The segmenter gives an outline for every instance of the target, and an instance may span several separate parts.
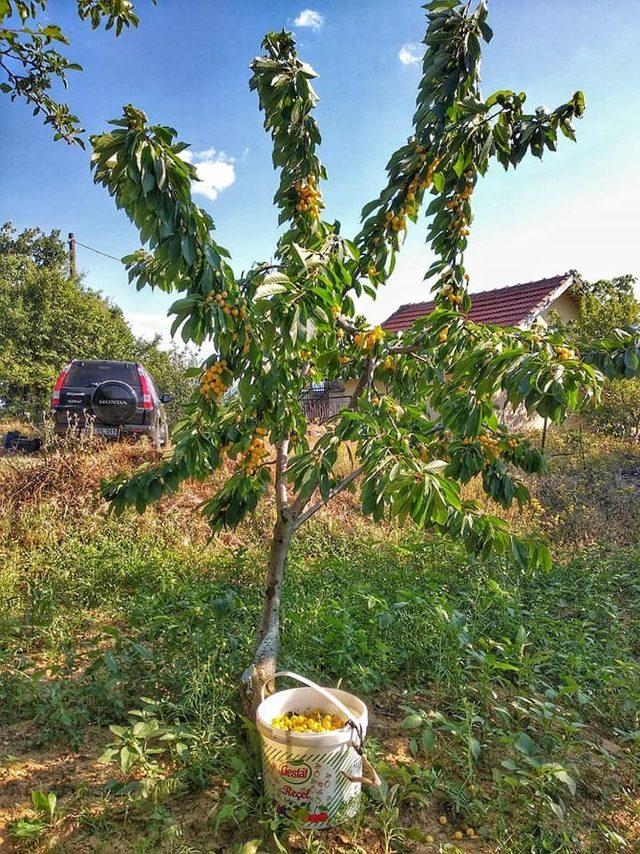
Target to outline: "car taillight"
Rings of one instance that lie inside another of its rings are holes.
[[[66,378],[69,371],[70,365],[61,372],[57,379],[52,392],[51,402],[51,406],[54,407],[58,406],[60,402],[61,390],[64,384]]]
[[[140,366],[137,367],[140,380],[142,395],[142,410],[153,410],[153,403],[150,385],[144,369]]]

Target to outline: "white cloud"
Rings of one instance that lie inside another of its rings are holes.
[[[143,311],[125,311],[125,317],[132,329],[135,335],[143,337],[148,340],[153,340],[156,335],[160,335],[160,347],[163,349],[169,349],[173,342],[170,332],[171,324],[175,318],[173,316],[169,317],[166,313]],[[177,339],[178,343],[182,343],[178,333]]]
[[[185,150],[181,155],[183,159],[194,166],[199,180],[192,182],[192,193],[203,195],[214,202],[221,191],[232,185],[235,181],[235,159],[224,152],[210,148],[200,151],[193,151]]]
[[[398,58],[403,65],[410,65],[420,63],[421,55],[421,51],[419,45],[412,43],[405,43],[401,48],[398,54]]]
[[[300,27],[308,27],[316,31],[317,31],[323,26],[324,18],[319,12],[311,9],[306,9],[301,11],[294,21],[294,25]]]
[[[203,358],[211,353],[213,349],[211,342],[205,342],[200,349],[191,343],[184,345],[179,329],[173,337],[170,330],[175,316],[160,312],[140,311],[132,311],[126,310],[124,314],[126,319],[135,335],[151,341],[160,335],[159,348],[163,350],[169,350],[176,345],[181,349],[185,349],[198,358]]]

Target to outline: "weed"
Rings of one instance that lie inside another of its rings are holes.
[[[54,792],[31,791],[31,801],[33,808],[32,815],[26,818],[18,819],[10,824],[9,831],[14,838],[20,840],[37,840],[42,836],[47,826],[53,822],[58,798]]]

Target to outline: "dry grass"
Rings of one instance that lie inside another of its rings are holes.
[[[515,507],[506,512],[485,497],[479,479],[465,486],[465,495],[477,499],[485,511],[505,517],[517,530],[537,532],[561,551],[607,543],[614,547],[640,542],[640,515],[634,511],[640,493],[640,445],[624,440],[584,434],[577,430],[561,431],[550,431],[547,448],[550,461],[549,475],[528,479],[534,501],[522,511]],[[94,441],[83,445],[49,449],[38,454],[25,456],[11,455],[0,458],[0,527],[8,537],[23,536],[22,522],[25,513],[44,514],[62,535],[69,519],[82,517],[88,526],[98,523],[108,508],[100,496],[100,484],[120,473],[134,471],[139,465],[159,459],[161,455],[146,443],[122,444]],[[141,532],[149,532],[158,524],[181,530],[190,542],[205,542],[211,537],[208,525],[196,511],[201,503],[210,498],[230,468],[230,464],[208,482],[186,481],[177,495],[161,501],[135,522]],[[221,534],[220,541],[231,549],[254,544],[270,529],[272,514],[270,495],[259,512],[234,531]],[[336,498],[318,517],[347,530],[361,526],[357,496],[346,492]],[[351,460],[345,451],[339,461],[340,472],[350,471]],[[384,532],[388,537],[397,526],[383,525]]]

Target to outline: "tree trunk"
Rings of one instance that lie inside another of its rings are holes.
[[[276,498],[277,514],[271,544],[266,587],[261,618],[253,661],[245,671],[242,677],[245,709],[248,717],[253,720],[261,698],[262,689],[265,684],[272,690],[279,649],[280,609],[281,594],[290,543],[295,529],[295,521],[289,509],[286,487],[286,471],[288,443],[283,442],[278,451],[278,459],[276,465]]]
[[[350,473],[331,490],[327,498],[317,502],[305,510],[307,500],[301,492],[290,504],[287,484],[288,443],[285,439],[277,449],[275,496],[277,514],[272,536],[266,586],[260,623],[253,660],[242,675],[242,684],[245,715],[254,721],[264,685],[272,692],[274,688],[273,679],[276,672],[280,641],[280,609],[281,595],[290,544],[295,531],[361,474],[363,470],[362,465]]]

